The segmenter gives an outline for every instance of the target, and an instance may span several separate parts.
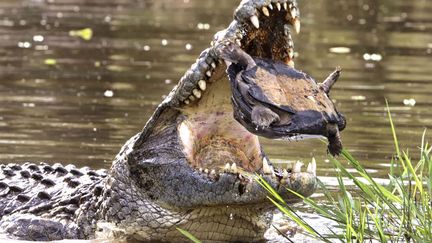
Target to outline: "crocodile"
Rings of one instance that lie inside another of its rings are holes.
[[[269,228],[274,207],[269,201],[265,192],[256,180],[259,176],[273,187],[289,204],[301,200],[287,189],[309,197],[316,189],[316,162],[312,161],[304,172],[299,161],[289,169],[276,168],[262,150],[257,136],[286,139],[294,139],[309,136],[323,136],[329,139],[328,152],[335,155],[341,152],[340,132],[345,126],[345,118],[336,109],[329,96],[330,89],[339,76],[340,70],[336,70],[322,83],[318,83],[308,75],[294,69],[294,45],[291,37],[290,26],[299,33],[300,27],[300,17],[297,2],[293,0],[243,0],[234,12],[234,19],[226,29],[216,33],[210,47],[204,50],[170,93],[156,109],[141,131],[126,142],[114,160],[109,170],[95,170],[60,164],[51,165],[44,163],[0,164],[0,234],[12,239],[39,241],[70,239],[133,239],[142,241],[183,242],[187,240],[177,229],[184,229],[205,242],[255,242],[264,240],[264,232]],[[266,81],[267,77],[273,77],[284,92],[272,90]],[[298,80],[303,82],[305,88],[289,93],[290,87],[294,88]],[[282,97],[291,94],[295,97]]]

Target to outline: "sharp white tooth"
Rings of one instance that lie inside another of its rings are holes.
[[[283,179],[287,179],[288,177],[288,173],[286,169],[283,169],[282,175],[283,177]]]
[[[264,174],[272,174],[273,171],[268,163],[267,159],[265,158],[263,158],[263,170]]]
[[[213,168],[210,173],[211,176],[215,176],[216,174],[216,172]]]
[[[271,3],[268,5],[268,8],[271,10],[273,10],[273,7]]]
[[[216,63],[214,62],[212,62],[211,65],[213,69],[216,68]]]
[[[255,28],[259,29],[259,20],[257,16],[256,15],[252,15],[254,16],[250,17],[250,20],[255,27]]]
[[[202,80],[201,79],[198,83],[199,88],[203,91],[207,90],[206,89],[206,81]]]
[[[287,65],[294,68],[294,65],[295,67],[294,60],[293,62],[292,60],[288,62]]]
[[[312,165],[310,162],[307,167],[307,170],[305,170],[309,173],[312,173]]]
[[[231,167],[229,163],[226,163],[225,167],[224,165],[224,170],[225,172],[229,172],[230,168]]]
[[[301,172],[301,168],[303,165],[304,164],[299,161],[297,161],[294,166],[293,168],[293,172],[296,173],[297,173]]]
[[[236,43],[240,48],[241,46],[241,40],[240,39],[236,39]]]
[[[184,103],[187,105],[191,103],[190,102],[187,98],[185,101],[184,99]]]
[[[300,33],[300,27],[301,29],[300,25],[301,27],[300,20],[297,18],[296,17],[293,21],[293,24],[295,32],[298,34]]]
[[[294,45],[293,40],[290,38],[288,41],[288,45],[289,47],[293,47]]]
[[[209,173],[209,170],[207,168],[203,171],[207,174]]]
[[[283,7],[286,11],[288,8],[288,7],[287,3],[283,3]]]
[[[278,1],[276,4],[277,9],[280,11],[281,9],[281,5]]]
[[[197,99],[192,95],[190,95],[189,98],[189,100],[193,102],[194,101]]]
[[[211,71],[209,69],[206,73],[206,76],[210,78],[212,75]]]
[[[238,170],[236,164],[237,163],[233,163],[231,166],[231,172],[235,174],[239,171]]]
[[[291,48],[289,48],[288,51],[289,58],[292,60],[294,57],[294,50]]]
[[[203,168],[199,168],[199,172],[203,172]]]
[[[295,7],[290,10],[290,15],[291,13],[292,18],[296,18],[297,16],[297,10]]]
[[[315,158],[313,156],[311,164],[312,170],[311,168],[312,171],[312,173],[315,177],[316,175],[316,169],[317,167]]]
[[[200,97],[201,99],[201,91],[197,89],[195,89],[192,91],[194,96],[199,99]]]
[[[267,7],[262,7],[262,11],[265,16],[269,17],[270,15],[269,11]]]

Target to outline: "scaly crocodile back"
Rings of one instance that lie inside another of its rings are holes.
[[[99,197],[103,191],[104,179],[107,175],[105,170],[95,171],[85,167],[78,169],[71,165],[65,166],[58,164],[51,166],[45,163],[36,164],[26,163],[22,165],[14,164],[0,165],[0,232],[16,238],[30,240],[53,240],[69,238],[89,238],[97,220],[96,209]]]

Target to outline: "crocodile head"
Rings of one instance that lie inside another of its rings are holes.
[[[234,14],[234,19],[228,28],[216,34],[211,46],[203,52],[164,101],[160,104],[142,131],[125,145],[114,162],[109,183],[110,193],[106,193],[102,213],[104,219],[115,224],[117,230],[139,239],[173,241],[182,239],[175,227],[183,228],[202,240],[225,241],[254,241],[262,239],[272,217],[268,212],[273,208],[265,192],[255,180],[258,174],[277,190],[287,202],[297,202],[299,198],[290,193],[286,187],[305,196],[311,195],[316,189],[316,162],[309,163],[306,171],[301,170],[302,164],[297,163],[289,170],[274,167],[262,151],[257,135],[275,138],[309,135],[325,135],[330,141],[329,151],[335,155],[341,150],[339,131],[343,129],[345,120],[336,110],[328,95],[329,89],[336,79],[339,72],[332,75],[323,84],[317,84],[307,75],[293,69],[293,46],[289,26],[293,26],[297,32],[300,28],[299,10],[295,1],[277,0],[249,0],[241,2]],[[267,68],[266,72],[277,76],[286,75],[287,79],[276,81],[285,91],[281,93],[268,89],[267,81],[254,74],[248,76],[251,66],[229,66],[232,78],[228,79],[226,57],[219,51],[221,45],[235,45],[259,66],[272,65],[276,67],[283,66],[283,71]],[[238,104],[248,96],[235,90],[236,78],[241,72],[246,79],[252,79],[256,89],[261,91],[261,98],[244,105]],[[255,130],[256,125],[262,125],[258,120],[264,120],[269,110],[280,117]],[[290,92],[290,84],[296,86],[295,80],[299,80],[304,90],[298,94]],[[127,205],[129,217],[124,217],[125,212],[121,211],[121,200],[134,202]],[[244,111],[260,107],[253,115]],[[312,106],[311,96],[315,99]]]

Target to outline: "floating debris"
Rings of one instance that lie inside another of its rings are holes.
[[[30,42],[18,42],[18,47],[22,48],[26,48],[26,49],[31,47],[32,46]]]
[[[356,95],[358,96],[352,96],[350,97],[352,101],[353,100],[358,101],[362,101],[366,100],[366,97],[361,95]]]
[[[382,55],[380,54],[374,53],[368,54],[370,53],[366,53],[363,55],[363,59],[366,61],[373,61],[378,62],[382,60]]]
[[[194,47],[189,43],[187,43],[185,46],[186,50],[190,50]]]
[[[57,64],[57,61],[54,59],[45,59],[44,62],[45,65],[52,65],[50,66],[55,65]]]
[[[333,47],[328,50],[332,53],[342,54],[346,54],[351,52],[351,49],[348,47]]]
[[[79,37],[87,41],[92,39],[93,35],[93,30],[90,28],[84,28],[86,29],[77,30],[73,30],[69,31],[69,35],[73,37]]]
[[[107,97],[113,97],[114,96],[114,92],[111,90],[107,90],[104,92],[104,96]]]
[[[210,24],[206,23],[198,23],[197,26],[198,29],[201,30],[209,30],[210,28]]]
[[[404,99],[403,101],[403,104],[406,106],[415,106],[416,102],[416,100],[412,98],[408,99]]]
[[[37,35],[33,36],[33,41],[38,42],[43,42],[44,40],[44,36],[40,35]]]

